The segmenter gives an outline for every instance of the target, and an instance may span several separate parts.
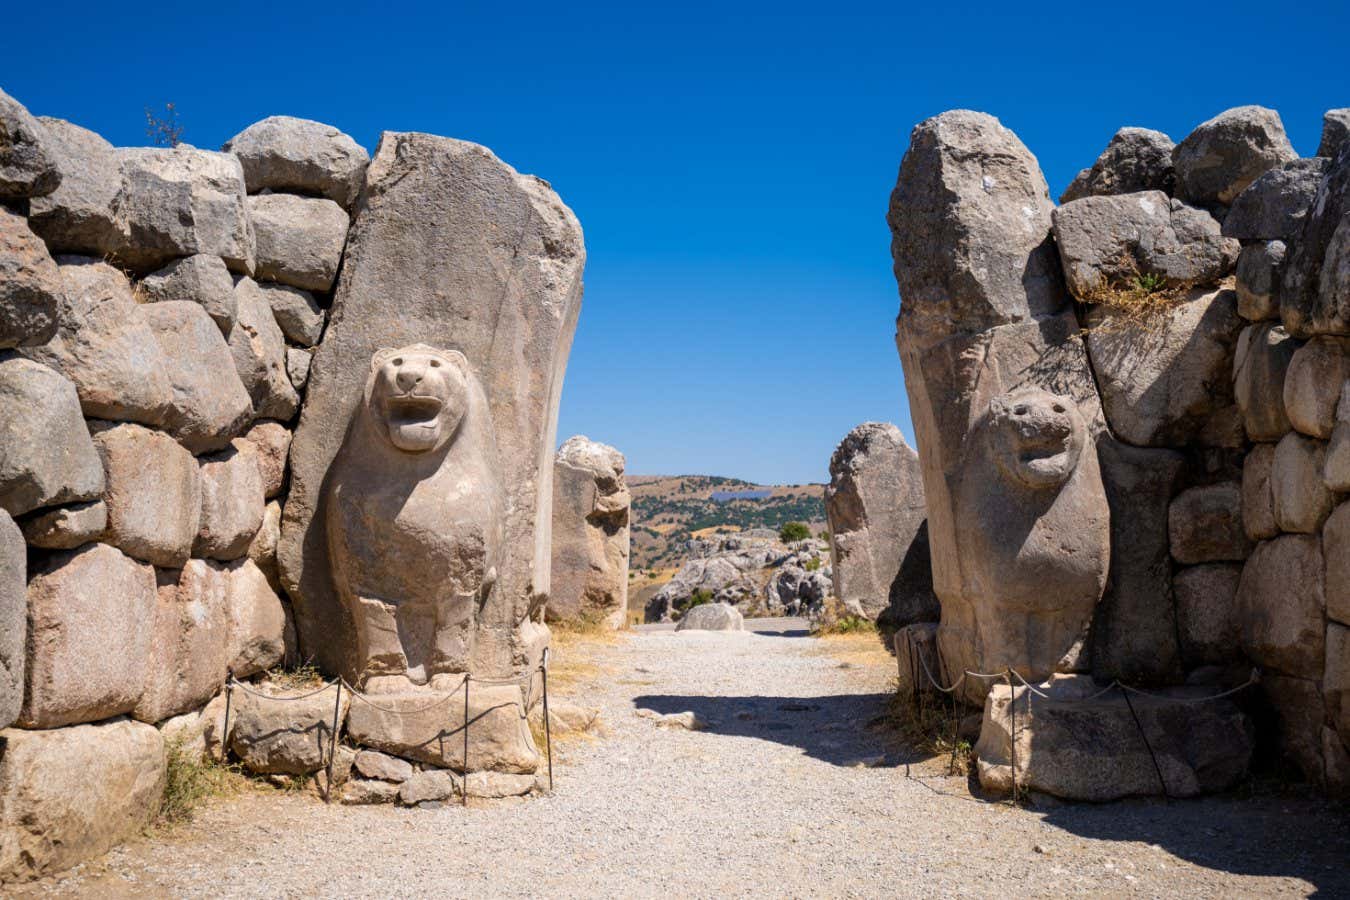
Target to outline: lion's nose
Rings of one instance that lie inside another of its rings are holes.
[[[396,382],[400,389],[406,393],[419,384],[425,372],[425,365],[417,363],[408,363],[398,369],[396,376]]]

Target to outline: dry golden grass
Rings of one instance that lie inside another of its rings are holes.
[[[1123,274],[1109,282],[1103,281],[1080,299],[1087,304],[1100,307],[1111,314],[1108,318],[1087,330],[1103,333],[1146,330],[1163,322],[1173,310],[1192,295],[1196,285],[1188,281],[1170,280],[1160,274],[1140,272],[1137,261],[1130,254],[1123,254],[1116,265]]]
[[[157,818],[152,826],[156,831],[165,832],[192,821],[197,810],[212,800],[235,795],[255,788],[255,783],[245,775],[238,766],[218,762],[202,756],[177,739],[166,742],[166,777],[165,788]]]
[[[691,538],[699,539],[709,537],[716,535],[737,533],[741,531],[741,526],[733,524],[727,524],[723,525],[718,525],[692,531],[690,533]]]

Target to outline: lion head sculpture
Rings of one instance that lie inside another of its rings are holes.
[[[395,448],[408,453],[427,453],[441,448],[453,439],[468,408],[470,368],[464,356],[457,351],[437,349],[420,343],[397,349],[381,349],[373,355],[365,395],[365,402],[370,420]]]
[[[988,415],[986,435],[991,455],[1005,475],[1014,481],[1034,490],[1055,488],[1067,482],[1077,467],[1085,441],[1086,427],[1073,401],[1038,388],[1025,387],[997,397],[992,401]]]

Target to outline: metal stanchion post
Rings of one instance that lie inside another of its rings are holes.
[[[463,729],[463,769],[462,792],[463,806],[467,807],[468,797],[469,755],[469,690],[470,674],[466,672],[464,679],[464,706]]]
[[[336,740],[339,723],[342,688],[342,682],[340,678],[336,683],[336,693],[332,727],[330,734],[330,743],[326,773],[327,779],[324,798],[326,803],[331,803],[333,784],[333,776],[336,746]]]
[[[544,725],[546,741],[546,750],[550,793],[554,790],[553,777],[553,770],[551,740],[551,728],[548,693],[548,674],[549,648],[544,647],[541,665]]]

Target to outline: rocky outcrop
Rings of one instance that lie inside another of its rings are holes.
[[[629,526],[631,499],[624,480],[625,457],[616,449],[578,435],[566,441],[558,451],[554,461],[553,484],[551,589],[546,614],[549,621],[598,622],[612,628],[624,628],[627,618],[630,539]]]
[[[853,429],[837,447],[830,461],[830,482],[825,489],[825,509],[829,525],[833,593],[852,614],[876,620],[883,616],[893,628],[937,618],[938,608],[929,573],[927,584],[907,580],[902,574],[910,555],[926,555],[926,511],[919,455],[909,447],[899,429],[890,424],[868,422]]]

